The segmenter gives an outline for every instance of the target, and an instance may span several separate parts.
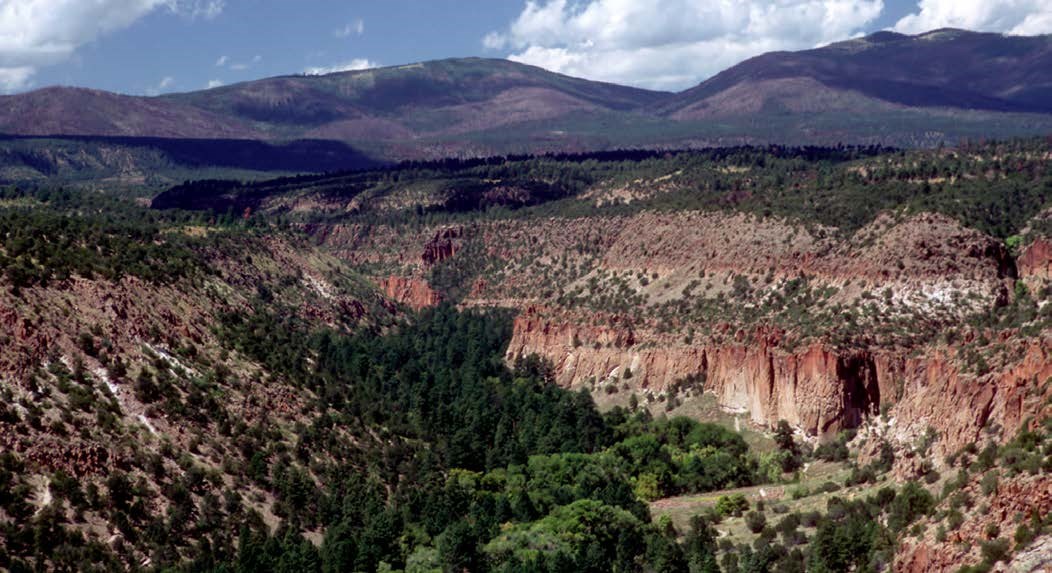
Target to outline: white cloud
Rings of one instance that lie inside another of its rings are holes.
[[[1046,34],[1052,32],[1052,1],[1048,0],[920,0],[917,11],[904,17],[897,22],[894,29],[901,32],[914,34],[946,27],[1021,35]]]
[[[498,50],[504,48],[507,43],[507,39],[505,35],[497,32],[488,32],[483,38],[482,43],[485,48],[491,50]]]
[[[56,64],[69,59],[79,47],[110,33],[127,27],[147,14],[159,9],[192,18],[213,18],[223,10],[223,0],[0,0],[0,90],[11,91],[26,88],[38,68]]]
[[[221,14],[225,7],[225,0],[165,0],[165,4],[170,11],[193,19],[200,18],[208,20],[214,19]]]
[[[650,0],[530,0],[515,21],[505,30],[489,33],[481,40],[488,49],[511,49],[510,59],[577,76],[660,89],[684,89],[746,58],[768,51],[809,48],[852,37],[864,31],[883,12],[883,0]]]
[[[249,61],[243,62],[232,62],[228,56],[224,55],[219,58],[216,62],[216,67],[226,67],[231,70],[236,71],[242,71],[247,70],[261,63],[264,58],[260,55],[254,55]]]
[[[310,67],[304,70],[305,75],[323,75],[340,72],[364,70],[379,67],[379,63],[363,58],[357,58],[346,62],[331,66]]]
[[[31,86],[29,81],[34,72],[33,68],[25,66],[21,67],[0,68],[0,93],[18,91]]]
[[[170,76],[165,76],[159,81],[157,85],[146,89],[145,91],[146,95],[153,96],[159,95],[173,86],[175,82],[174,78]]]
[[[346,38],[353,35],[360,36],[364,34],[365,28],[364,20],[359,18],[347,24],[341,29],[335,31],[334,36],[338,38]]]
[[[213,79],[208,81],[206,85],[206,89],[211,89],[224,86],[225,85],[223,81],[217,79]]]

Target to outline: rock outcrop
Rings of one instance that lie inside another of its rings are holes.
[[[935,540],[930,527],[926,536],[920,539],[905,537],[896,554],[894,570],[906,573],[930,573],[956,570],[965,565],[980,563],[979,542],[991,539],[988,532],[996,528],[1002,538],[1010,539],[1021,518],[1028,519],[1032,511],[1052,508],[1052,480],[1047,476],[1024,476],[1002,481],[988,499],[985,511],[973,510],[958,529],[947,532],[944,542]],[[1002,568],[998,571],[1047,571],[1052,562],[1046,552],[1043,558],[1028,558],[1024,555],[1019,561],[1034,566],[1025,568]],[[980,497],[979,487],[974,482],[965,491],[973,498]]]
[[[727,342],[701,341],[691,344],[668,340],[641,343],[640,334],[614,317],[606,317],[608,326],[591,327],[581,321],[549,319],[541,309],[529,308],[516,319],[507,358],[535,353],[547,358],[555,364],[557,381],[564,386],[627,384],[636,389],[659,392],[690,376],[704,375],[704,390],[715,395],[720,406],[729,411],[748,414],[754,423],[770,426],[783,419],[812,436],[831,437],[839,430],[858,427],[867,416],[878,414],[882,404],[895,405],[897,436],[906,443],[931,428],[940,436],[939,452],[951,452],[977,439],[993,418],[1009,437],[1031,416],[1045,408],[1040,383],[1052,377],[1052,341],[1039,339],[1028,344],[1022,359],[1006,369],[982,376],[962,372],[944,349],[917,356],[893,350],[843,350],[818,342],[798,348],[788,346],[783,331],[767,328],[737,335]]]
[[[566,386],[627,382],[635,388],[661,391],[688,377],[704,375],[704,390],[715,394],[721,407],[730,411],[747,413],[755,423],[769,426],[783,419],[813,435],[830,435],[841,429],[857,426],[865,415],[877,412],[881,401],[881,381],[887,392],[893,392],[895,372],[902,369],[900,364],[862,352],[841,353],[820,344],[790,351],[780,347],[783,333],[775,329],[761,329],[739,340],[723,344],[703,343],[696,344],[637,345],[632,329],[612,327],[589,328],[578,323],[548,322],[534,309],[528,309],[515,321],[513,338],[508,351],[509,359],[533,353],[550,358],[555,365],[558,382]]]
[[[458,228],[448,228],[437,231],[433,237],[425,244],[421,259],[426,266],[433,266],[454,256],[458,250],[459,242],[463,235],[463,230]]]
[[[1046,280],[1052,280],[1052,243],[1045,239],[1038,239],[1026,247],[1017,261],[1017,266],[1020,278],[1027,279],[1034,278]]]
[[[427,282],[420,279],[392,276],[379,280],[379,286],[386,298],[415,310],[436,306],[441,302],[441,295],[430,287]]]

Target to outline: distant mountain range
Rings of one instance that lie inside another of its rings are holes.
[[[884,32],[807,51],[769,53],[750,59],[682,93],[658,92],[574,78],[506,60],[473,58],[445,60],[320,76],[282,76],[189,93],[149,97],[129,96],[89,89],[56,87],[0,98],[0,134],[27,136],[86,136],[267,141],[334,140],[379,161],[405,159],[641,147],[681,147],[752,143],[828,144],[835,143],[878,143],[905,146],[924,146],[963,139],[1052,133],[1052,36],[1014,37],[945,29],[914,36]]]
[[[843,110],[910,108],[964,109],[1014,113],[1052,113],[1052,36],[1023,37],[945,29],[914,36],[885,32],[802,52],[774,52],[752,58],[719,74],[696,87],[671,97],[659,112],[678,119],[760,113],[772,106],[788,112],[805,113],[827,110],[832,106]]]

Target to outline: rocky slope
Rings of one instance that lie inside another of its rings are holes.
[[[130,267],[120,276],[106,278],[104,270],[55,278],[44,284],[17,286],[8,259],[0,293],[0,456],[5,492],[0,517],[5,543],[0,544],[0,561],[8,565],[11,554],[33,555],[32,531],[49,529],[53,536],[39,544],[61,544],[86,551],[83,555],[49,556],[51,566],[79,559],[110,570],[148,568],[159,555],[146,539],[144,519],[160,524],[200,518],[197,503],[206,511],[249,511],[275,526],[270,493],[240,481],[235,452],[256,432],[271,432],[276,443],[310,416],[315,396],[308,390],[274,379],[274,368],[231,347],[223,332],[225,316],[252,317],[261,299],[283,310],[289,319],[343,330],[388,323],[397,307],[338,261],[295,236],[278,232],[264,233],[206,224],[170,226],[159,241],[183,235],[191,238],[193,267],[182,277],[159,278],[149,273],[150,263]],[[189,538],[169,544],[166,559],[178,559],[178,552],[198,540]],[[127,484],[128,505],[116,503],[119,484]],[[12,245],[5,232],[4,256],[14,256]],[[115,520],[114,506],[131,516]],[[225,510],[218,499],[227,490]],[[43,204],[35,206],[40,213],[52,208]]]
[[[965,564],[978,564],[990,550],[986,547],[999,542],[1004,542],[1004,554],[1015,554],[1005,563],[998,564],[993,570],[1002,571],[1036,572],[1046,570],[1052,563],[1052,545],[1047,536],[1032,544],[1030,539],[1018,536],[1019,530],[1032,525],[1035,514],[1038,520],[1052,503],[1048,476],[1021,475],[1014,471],[999,466],[986,474],[1000,479],[985,478],[994,487],[982,487],[981,475],[967,481],[944,506],[953,506],[962,511],[964,516],[959,525],[948,528],[938,517],[926,519],[923,535],[906,537],[893,565],[896,571],[915,573],[955,570]]]
[[[59,443],[46,437],[61,425],[80,429],[87,420],[78,414],[59,423],[52,418],[62,412],[47,405],[65,401],[50,388],[60,371],[74,370],[88,389],[87,398],[116,404],[116,432],[143,431],[187,439],[200,429],[192,418],[169,415],[143,398],[135,376],[152,369],[166,372],[180,388],[176,395],[186,398],[194,389],[190,381],[198,376],[232,378],[221,385],[229,397],[222,412],[210,412],[218,419],[253,421],[279,413],[295,418],[295,404],[307,397],[267,395],[269,391],[288,392],[278,387],[243,385],[237,379],[249,380],[261,374],[260,367],[237,357],[221,358],[223,346],[215,329],[223,313],[249,313],[258,288],[275,288],[269,295],[305,319],[324,326],[345,327],[380,319],[394,308],[364,284],[356,285],[333,271],[339,263],[321,254],[279,239],[251,239],[251,256],[217,250],[207,262],[217,271],[188,283],[159,285],[131,276],[112,281],[75,278],[53,285],[0,294],[0,323],[7,335],[0,357],[0,371],[5,375],[3,390],[17,411],[34,416],[31,426],[44,430],[43,435],[7,433],[8,446],[41,462],[51,471],[76,461],[60,453],[79,446],[76,439],[51,452],[49,444]],[[98,465],[73,467],[75,475],[103,475],[117,461],[111,458]],[[31,411],[46,412],[40,419]]]

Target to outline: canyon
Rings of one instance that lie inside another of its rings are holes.
[[[1049,264],[1047,247],[1036,241],[1015,261],[1001,245],[942,216],[924,215],[901,221],[880,218],[844,242],[778,222],[740,216],[683,212],[608,219],[548,219],[527,224],[497,223],[421,229],[409,234],[398,228],[311,227],[326,248],[354,264],[368,263],[385,270],[378,283],[393,299],[415,309],[436,305],[442,299],[428,283],[429,271],[439,265],[471,264],[458,256],[490,260],[484,274],[466,279],[462,306],[509,306],[517,310],[507,361],[535,353],[552,362],[557,382],[566,388],[639,395],[649,400],[664,399],[685,384],[696,380],[728,412],[740,413],[762,428],[784,419],[808,436],[825,441],[884,412],[897,420],[893,438],[906,445],[931,428],[940,435],[937,452],[944,455],[978,440],[991,421],[996,421],[1002,440],[1012,436],[1027,423],[1046,414],[1052,363],[1047,332],[1032,340],[1018,340],[1009,332],[1000,335],[1020,348],[988,373],[966,372],[953,346],[933,339],[919,348],[874,340],[864,345],[839,345],[819,336],[804,336],[790,325],[779,326],[773,312],[748,324],[670,313],[671,327],[647,313],[620,313],[597,308],[587,311],[562,303],[557,293],[542,294],[553,286],[552,266],[576,245],[589,245],[589,268],[558,288],[564,291],[607,273],[657,274],[659,285],[632,285],[645,306],[674,303],[690,307],[697,295],[682,295],[683,288],[699,277],[708,295],[727,291],[735,276],[750,275],[757,284],[768,274],[775,278],[750,296],[756,301],[777,292],[787,278],[807,276],[812,288],[836,290],[826,304],[864,304],[868,292],[892,291],[893,308],[884,308],[876,321],[902,321],[907,329],[928,322],[933,329],[962,319],[975,308],[964,295],[991,304],[1012,288],[1016,265],[1022,279],[1043,281]],[[564,267],[585,264],[582,256]],[[526,260],[545,261],[531,268]],[[732,235],[753,239],[727,241]],[[983,336],[971,330],[965,337]]]
[[[803,451],[846,443],[840,483],[892,455],[877,484],[953,478],[956,458],[1041,430],[1052,413],[1052,336],[1047,141],[908,153],[878,149],[755,149],[454,161],[262,181],[186,182],[156,197],[151,207],[93,195],[8,191],[6,216],[30,232],[6,238],[1,258],[8,287],[0,292],[0,447],[12,455],[0,459],[43,520],[65,502],[67,477],[110,490],[109,475],[133,475],[144,506],[130,509],[140,527],[191,502],[200,516],[222,503],[272,535],[294,502],[309,508],[315,479],[339,483],[360,468],[381,464],[394,482],[414,471],[405,449],[457,447],[461,456],[479,458],[474,432],[464,424],[439,424],[449,437],[430,445],[379,422],[386,383],[415,382],[387,412],[418,403],[445,416],[461,407],[454,390],[468,384],[558,398],[590,412],[590,420],[617,419],[631,408],[660,425],[688,414],[765,442],[784,420]],[[458,333],[457,344],[429,356],[474,356],[482,340],[493,352],[478,363],[492,375],[457,370],[436,378],[424,368],[392,376],[376,365],[409,363],[445,331],[430,331],[391,347],[371,347],[437,315],[489,325]],[[126,564],[153,558],[148,545],[114,521],[112,509],[75,498],[87,517],[69,516],[70,528],[112,546]],[[974,509],[959,534],[970,539],[989,521],[1007,529],[1023,497],[1047,485],[1047,475],[1004,476],[1005,501],[990,520]],[[927,535],[905,543],[894,558],[906,570],[936,570],[950,560],[977,556]],[[751,462],[772,484],[785,476],[760,449]],[[332,530],[306,524],[300,529],[312,545],[322,545]],[[72,213],[97,217],[64,243]],[[383,383],[378,394],[354,395],[370,377]],[[495,411],[487,419],[510,428],[517,417]],[[960,487],[977,488],[978,473]],[[323,466],[352,469],[326,475]]]

